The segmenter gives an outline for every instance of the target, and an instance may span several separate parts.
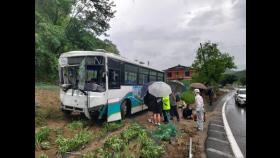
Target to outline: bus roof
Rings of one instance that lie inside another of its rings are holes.
[[[123,61],[142,67],[150,69],[161,72],[165,73],[163,71],[155,69],[156,68],[152,68],[145,65],[142,65],[136,62],[132,61],[131,61],[128,59],[119,55],[113,53],[100,51],[70,51],[68,52],[63,53],[59,56],[62,57],[67,57],[84,56],[100,56],[109,57]]]

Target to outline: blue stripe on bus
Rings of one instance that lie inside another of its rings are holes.
[[[108,106],[108,116],[109,116],[115,113],[120,112],[120,108],[121,104],[122,103],[124,99],[130,99],[131,103],[131,108],[136,107],[142,104],[143,104],[143,100],[139,99],[134,96],[132,92],[130,92],[119,102],[109,103]]]
[[[118,102],[113,102],[115,103],[110,103],[108,106],[108,116],[109,116],[115,113],[120,112],[120,103]]]
[[[140,105],[144,103],[143,102],[142,100],[135,97],[132,92],[129,93],[123,98],[130,99],[131,103],[132,103],[132,107],[135,107]]]

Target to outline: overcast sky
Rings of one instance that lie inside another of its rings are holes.
[[[218,43],[219,47],[222,52],[227,52],[235,57],[235,62],[241,69],[245,69],[246,63],[246,0],[114,0],[116,7],[113,9],[117,11],[114,18],[110,22],[111,28],[107,33],[111,36],[105,37],[117,45],[121,55],[129,59],[133,60],[137,59],[146,63],[150,60],[150,66],[162,70],[180,64],[186,66],[190,66],[195,58],[196,52],[200,42],[204,42],[209,40],[212,42]]]

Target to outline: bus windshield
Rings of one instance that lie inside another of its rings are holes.
[[[83,63],[82,62],[83,58],[79,57],[81,61],[77,62],[78,61],[77,57],[76,59],[72,60],[73,61],[75,60],[75,63],[71,63],[69,59],[68,57],[68,59],[69,65],[61,68],[60,80],[60,84],[64,84],[69,85],[69,88],[75,89],[79,89],[83,91],[102,92],[106,91],[105,90],[105,78],[106,78],[104,62],[99,62],[98,65],[95,61],[94,63],[95,58],[93,57],[87,57],[85,61],[87,62]],[[82,67],[84,71],[80,71]],[[98,59],[101,60],[105,60],[103,59]],[[79,86],[82,85],[82,87]]]

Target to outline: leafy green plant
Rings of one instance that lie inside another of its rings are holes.
[[[141,150],[141,157],[146,158],[158,158],[162,156],[165,152],[163,147],[162,146],[154,145],[147,145],[149,146],[144,146]]]
[[[67,126],[71,131],[75,131],[76,130],[81,129],[85,126],[86,122],[81,120],[77,120],[79,121],[74,121],[68,124]]]
[[[62,153],[68,152],[69,151],[73,151],[79,148],[90,141],[92,137],[92,133],[89,131],[85,129],[83,129],[76,134],[75,135],[73,138],[64,138],[63,136],[59,135],[55,142],[56,142],[59,148],[59,152]]]
[[[50,142],[46,141],[42,142],[40,144],[41,149],[45,150],[50,148]]]
[[[118,136],[115,135],[115,136],[110,137],[105,140],[104,147],[107,148],[112,149],[114,151],[122,151],[120,150],[124,147],[125,141]]]
[[[153,134],[154,134],[155,137],[161,140],[166,140],[164,141],[171,140],[169,139],[173,136],[176,136],[177,131],[175,126],[172,124],[168,124],[166,125],[160,125],[158,129],[155,130]]]
[[[41,148],[40,145],[42,141],[44,141],[48,140],[48,137],[50,132],[50,128],[46,127],[43,127],[39,129],[35,134],[35,145],[37,149]]]
[[[164,148],[161,146],[156,144],[153,139],[150,138],[147,131],[143,127],[136,123],[132,124],[128,128],[123,131],[122,131],[120,135],[114,135],[107,138],[102,148],[98,148],[98,149],[92,152],[87,153],[83,158],[104,158],[104,157],[108,158],[112,157],[116,158],[123,157],[127,157],[131,158],[136,156],[130,151],[129,145],[131,145],[137,141],[137,147],[134,146],[134,149],[137,148],[136,154],[141,154],[141,157],[146,158],[157,158],[161,157],[164,153]]]
[[[38,157],[41,158],[47,158],[49,157],[45,154],[43,153]]]
[[[124,126],[124,125],[123,121],[120,121],[118,122],[105,123],[104,125],[104,129],[105,127],[106,132],[111,132],[116,130]]]
[[[107,151],[107,150],[104,149],[100,147],[101,148],[97,148],[94,152],[89,152],[82,156],[84,157],[81,158],[110,158],[112,157],[112,153]]]
[[[162,156],[165,152],[163,146],[160,146],[155,143],[152,139],[147,137],[148,136],[144,136],[144,138],[143,136],[141,140],[140,138],[140,141],[142,145],[141,152],[140,150],[141,157],[146,158],[158,158]]]

